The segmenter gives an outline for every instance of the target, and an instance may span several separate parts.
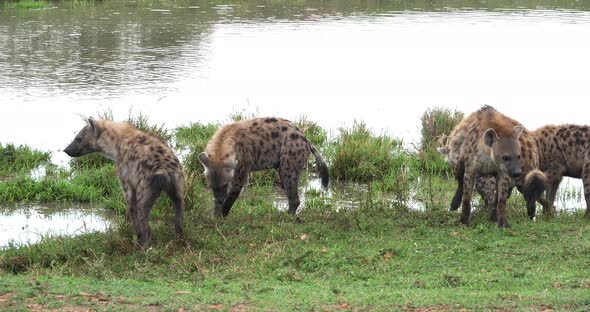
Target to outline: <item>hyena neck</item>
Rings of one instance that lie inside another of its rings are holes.
[[[129,137],[129,133],[134,129],[126,124],[120,123],[115,122],[105,121],[101,130],[100,136],[98,140],[98,145],[100,146],[101,150],[100,154],[116,162],[119,160],[119,156],[123,154],[122,150],[128,146],[122,142],[124,138]]]
[[[240,151],[236,151],[237,145],[235,139],[237,129],[228,127],[220,132],[215,134],[214,138],[210,141],[207,147],[207,152],[210,157],[212,162],[218,164],[223,164],[229,161],[236,161]]]

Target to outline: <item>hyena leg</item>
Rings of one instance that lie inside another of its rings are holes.
[[[139,244],[142,248],[146,248],[149,244],[151,240],[151,230],[149,226],[149,222],[150,214],[152,208],[159,196],[159,192],[154,192],[149,186],[143,185],[139,185],[138,189],[145,191],[137,195],[138,211],[138,222],[139,224],[138,229],[139,229],[136,233]]]
[[[222,214],[225,218],[229,213],[233,205],[240,194],[243,187],[246,181],[249,172],[242,170],[236,169],[232,180],[230,189],[226,198],[223,205]]]
[[[490,218],[493,222],[497,221],[496,206],[496,182],[494,176],[485,176],[477,178],[476,183],[476,189],[481,196],[484,200],[484,205],[486,210],[490,211],[491,215]]]
[[[458,209],[461,203],[462,197],[464,190],[464,179],[465,173],[464,164],[463,166],[459,165],[459,168],[455,170],[455,177],[457,181],[458,185],[455,193],[451,202],[450,209],[450,211],[454,211]]]
[[[183,181],[179,181],[173,185],[173,189],[167,192],[167,194],[170,198],[172,202],[175,209],[175,230],[178,238],[183,238],[183,230],[184,208],[183,192],[184,193]]]
[[[547,216],[553,216],[555,213],[555,208],[554,204],[559,185],[565,172],[562,168],[551,168],[544,172],[547,176],[546,201],[543,207],[543,214]]]
[[[507,174],[503,174],[496,178],[497,182],[497,223],[498,227],[510,228],[509,224],[506,217],[506,206],[507,200],[509,193],[512,189],[511,184],[512,182],[510,178]]]
[[[582,176],[586,206],[586,210],[585,215],[586,218],[590,218],[590,162],[587,161],[584,165],[583,168],[582,172]]]
[[[124,187],[122,183],[122,187],[127,204],[126,218],[127,222],[130,219],[135,233],[137,234],[139,230],[138,211],[138,207],[136,190],[132,187],[125,184]]]
[[[476,172],[474,168],[469,168],[465,173],[464,177],[464,181],[462,199],[462,211],[460,219],[460,223],[464,224],[468,224],[470,216],[471,210],[471,200],[475,182],[476,176]]]
[[[301,171],[303,167],[303,161],[299,161],[295,163],[289,164],[289,161],[282,161],[279,170],[279,175],[283,185],[289,204],[289,208],[288,212],[291,214],[295,214],[300,204],[298,193],[298,186],[299,176]]]

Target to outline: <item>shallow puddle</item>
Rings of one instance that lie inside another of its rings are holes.
[[[115,215],[112,211],[103,208],[86,205],[34,205],[36,206],[16,207],[0,207],[0,249],[13,244],[19,245],[24,244],[32,244],[40,241],[43,237],[54,236],[70,236],[88,233],[106,231],[114,221]]]

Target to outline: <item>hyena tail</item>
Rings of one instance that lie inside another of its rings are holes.
[[[321,179],[322,186],[327,189],[329,182],[329,173],[327,165],[320,154],[314,146],[311,146],[311,151],[315,158],[316,162],[316,167],[318,171],[318,173]]]
[[[525,180],[524,188],[525,192],[524,193],[525,199],[533,202],[540,198],[545,190],[545,186],[547,181],[547,177],[544,173],[537,169],[531,171],[526,175]]]
[[[153,194],[158,195],[163,191],[168,192],[171,184],[170,177],[166,174],[160,173],[156,173],[150,177],[150,183],[152,190]]]

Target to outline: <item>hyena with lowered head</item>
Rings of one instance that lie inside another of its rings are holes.
[[[543,213],[549,215],[554,213],[554,203],[559,184],[564,176],[575,178],[582,178],[586,205],[585,217],[590,218],[590,126],[585,126],[568,124],[566,125],[548,125],[540,128],[532,132],[536,142],[539,152],[539,168],[544,172],[547,177],[547,183],[546,198],[539,200],[543,206]]]
[[[295,125],[287,120],[279,118],[256,118],[228,124],[217,130],[208,144],[205,151],[198,156],[205,170],[205,178],[215,197],[215,208],[214,212],[216,216],[227,216],[246,182],[250,172],[267,169],[277,169],[289,202],[289,212],[294,215],[300,203],[297,189],[300,173],[307,163],[310,152],[315,156],[316,165],[323,186],[327,188],[329,181],[328,168],[318,151],[309,141],[301,130]]]
[[[479,110],[466,117],[454,128],[447,141],[446,145],[438,150],[446,156],[458,183],[458,187],[451,203],[451,210],[456,210],[462,202],[462,211],[460,222],[466,224],[469,220],[471,209],[471,197],[475,184],[487,182],[481,179],[492,179],[495,192],[491,200],[495,206],[492,211],[499,227],[509,227],[506,217],[506,202],[512,188],[515,184],[534,205],[536,200],[544,190],[544,174],[538,170],[538,155],[534,141],[528,132],[521,124],[486,105]],[[490,198],[488,194],[483,194],[487,202]]]
[[[151,240],[151,231],[149,227],[149,219],[150,211],[161,192],[165,192],[172,200],[175,210],[175,229],[178,237],[183,238],[183,225],[184,205],[183,201],[184,183],[184,177],[181,164],[170,148],[160,140],[141,131],[127,124],[105,120],[96,120],[89,118],[86,125],[77,135],[71,144],[63,151],[71,157],[77,157],[96,152],[115,161],[120,185],[127,202],[138,244],[144,248],[148,246]]]

